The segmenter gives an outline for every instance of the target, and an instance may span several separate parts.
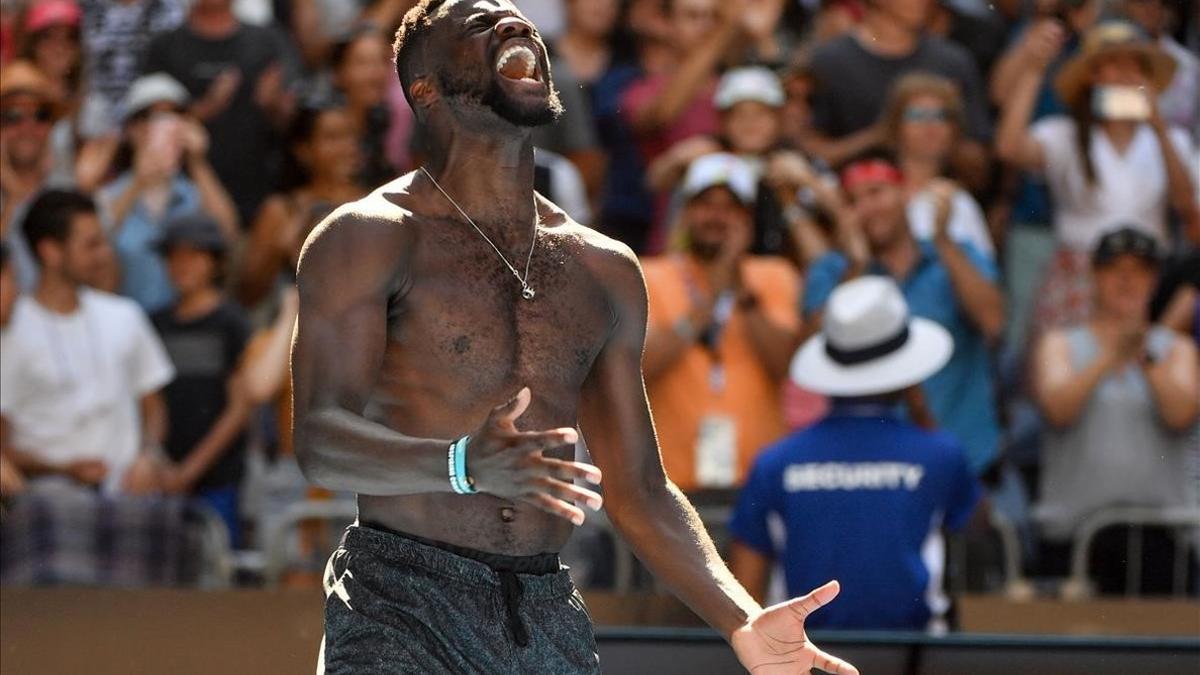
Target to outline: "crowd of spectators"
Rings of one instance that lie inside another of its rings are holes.
[[[576,219],[628,244],[642,257],[650,302],[644,377],[668,474],[684,491],[742,494],[732,547],[754,592],[764,593],[763,565],[786,552],[765,530],[772,502],[784,520],[853,522],[913,503],[904,545],[922,541],[911,522],[960,527],[975,508],[995,509],[1027,534],[1026,563],[1034,575],[1063,576],[1075,528],[1096,510],[1112,506],[1195,507],[1200,496],[1199,368],[1200,318],[1200,2],[1182,0],[516,0],[541,31],[566,111],[555,124],[536,130],[536,187]],[[332,210],[422,163],[423,137],[391,65],[391,34],[415,0],[0,0],[0,323],[3,327],[0,392],[0,479],[8,528],[40,522],[21,510],[43,484],[90,491],[103,499],[196,499],[221,515],[237,548],[263,548],[263,523],[290,501],[331,497],[304,485],[291,454],[288,349],[296,313],[295,268],[306,234]],[[872,391],[869,410],[901,425],[890,435],[843,419],[856,396],[788,375],[804,340],[829,338],[831,301],[859,277],[881,277],[911,315],[939,326],[953,340],[950,354],[917,385]],[[846,462],[860,450],[868,466],[914,466],[938,478],[919,490],[900,475],[887,499],[815,477],[806,484],[781,461]],[[1147,589],[1160,590],[1187,538],[1166,527],[1146,533]],[[1104,592],[1122,591],[1124,529],[1098,539],[1095,572]],[[935,608],[911,612],[898,625],[938,614]],[[848,565],[862,550],[840,547]]]

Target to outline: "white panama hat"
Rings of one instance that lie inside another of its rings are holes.
[[[850,397],[876,395],[900,390],[923,381],[944,367],[953,352],[953,341],[948,331],[934,321],[910,316],[903,294],[892,279],[881,276],[864,276],[845,283],[834,289],[825,308],[822,331],[805,342],[794,356],[790,368],[791,379],[799,386],[824,395]]]

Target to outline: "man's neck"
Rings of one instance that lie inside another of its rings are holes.
[[[203,37],[211,39],[221,39],[229,36],[236,32],[239,24],[234,14],[227,10],[218,10],[208,11],[194,10],[189,17],[188,25],[196,33]]]
[[[358,191],[353,179],[346,179],[339,177],[327,177],[315,176],[304,188],[306,192],[314,197],[332,201],[349,193]]]
[[[43,183],[49,173],[48,169],[49,165],[39,159],[28,163],[13,160],[10,155],[7,162],[11,170],[14,181],[18,186],[16,190],[24,189],[32,191]]]
[[[213,311],[221,302],[221,295],[218,290],[209,286],[181,296],[174,310],[175,317],[181,320],[195,319],[206,315]]]
[[[496,223],[526,231],[535,216],[533,145],[528,130],[510,134],[490,134],[456,127],[441,135],[445,139],[424,166],[448,195],[475,223]],[[447,210],[459,217],[453,204],[447,203]]]
[[[873,252],[873,256],[888,272],[895,280],[904,280],[916,265],[920,256],[920,251],[915,240],[906,233],[895,242],[882,249]],[[907,228],[907,223],[903,226]]]
[[[79,308],[79,286],[65,278],[60,274],[43,270],[39,283],[34,292],[34,299],[43,307],[55,313],[62,314],[71,314]]]
[[[870,52],[881,56],[896,57],[907,56],[915,51],[918,43],[919,32],[897,23],[896,18],[887,13],[876,10],[867,13],[862,22],[855,30],[854,35],[862,46]]]
[[[940,174],[940,162],[934,159],[905,156],[900,159],[900,168],[904,177],[907,191],[911,194],[919,191]]]

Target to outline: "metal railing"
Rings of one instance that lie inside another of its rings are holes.
[[[1176,508],[1119,506],[1101,509],[1091,515],[1077,527],[1073,538],[1070,576],[1062,588],[1061,595],[1069,599],[1082,599],[1094,595],[1094,588],[1088,576],[1089,552],[1094,539],[1102,529],[1120,525],[1133,526],[1127,541],[1126,594],[1139,595],[1142,575],[1141,527],[1156,526],[1175,528],[1179,536],[1175,551],[1173,575],[1173,593],[1178,596],[1186,594],[1187,569],[1190,549],[1185,530],[1200,527],[1200,508]]]
[[[277,585],[280,578],[293,558],[289,545],[289,540],[292,533],[305,521],[320,520],[333,523],[351,522],[357,519],[357,505],[355,501],[341,500],[307,500],[290,504],[270,532],[265,533],[266,557],[263,573],[264,583],[270,587]]]

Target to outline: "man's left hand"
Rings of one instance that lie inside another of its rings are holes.
[[[838,675],[858,675],[859,671],[854,666],[819,649],[807,637],[804,626],[807,616],[834,599],[840,588],[836,581],[832,581],[807,595],[784,602],[765,609],[732,634],[731,643],[742,665],[755,675],[770,673],[809,673],[813,668]]]
[[[161,475],[161,483],[163,492],[169,494],[185,494],[191,491],[192,481],[185,470],[182,465],[173,463],[163,467]]]

